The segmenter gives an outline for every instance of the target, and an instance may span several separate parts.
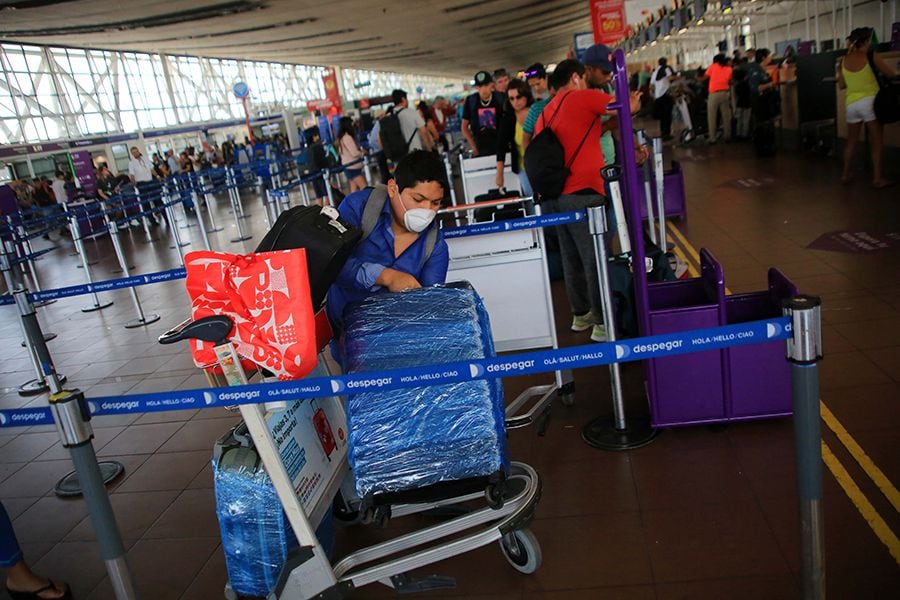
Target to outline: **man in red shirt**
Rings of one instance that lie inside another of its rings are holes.
[[[723,139],[726,143],[731,139],[731,123],[732,117],[730,87],[732,76],[732,68],[727,65],[725,54],[719,54],[714,57],[714,63],[705,71],[705,76],[709,81],[708,114],[708,128],[709,144],[715,144],[717,135],[717,118],[720,111],[722,116]]]
[[[556,203],[543,201],[542,206],[550,212],[585,211],[588,207],[605,205],[604,184],[600,171],[604,165],[600,142],[602,130],[600,116],[607,113],[606,107],[613,97],[597,89],[588,89],[584,64],[568,58],[558,64],[552,75],[552,83],[558,93],[545,108],[535,127],[535,136],[549,124],[563,148],[569,172],[562,194]],[[557,227],[566,289],[573,314],[572,331],[592,330],[591,339],[598,342],[607,340],[602,318],[602,302],[591,234],[586,219]],[[610,73],[615,71],[611,52],[606,46],[596,45],[588,49],[584,58],[595,68]],[[641,97],[639,93],[632,96],[632,110]]]

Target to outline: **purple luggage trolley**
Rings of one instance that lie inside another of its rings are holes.
[[[663,196],[665,217],[670,218],[676,217],[683,219],[687,216],[685,191],[684,184],[684,177],[679,161],[672,160],[672,168],[664,173],[664,191]],[[646,199],[643,199],[643,189],[641,189],[642,202],[640,203],[641,217],[644,220],[648,219]],[[651,184],[651,188],[655,207],[655,185]]]
[[[789,365],[785,359],[783,342],[774,341],[757,345],[736,347],[647,361],[646,369],[653,427],[662,427],[756,419],[791,415],[791,381]],[[651,283],[648,287],[650,334],[655,335],[732,324],[780,316],[782,300],[797,294],[797,288],[777,269],[768,270],[769,290],[726,296],[723,268],[707,249],[701,252],[701,277],[671,282]]]

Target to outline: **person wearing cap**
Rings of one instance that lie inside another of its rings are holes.
[[[563,148],[569,173],[555,207],[559,212],[584,211],[589,207],[605,205],[604,182],[600,174],[604,162],[600,141],[602,131],[601,116],[607,113],[607,106],[613,96],[596,89],[588,89],[585,66],[576,60],[568,59],[558,64],[552,76],[557,93],[545,108],[535,127],[535,137],[549,125]],[[606,341],[606,331],[602,318],[602,299],[594,253],[593,238],[585,221],[578,221],[557,226],[561,252],[566,291],[573,313],[572,330],[577,332],[591,330],[591,340],[599,342]],[[585,57],[592,62],[592,68],[613,72],[612,56],[608,48],[601,46]],[[632,112],[639,106],[640,92],[633,92],[630,98]]]
[[[525,69],[524,76],[525,80],[531,88],[533,97],[536,101],[549,98],[548,82],[546,70],[542,63],[535,63]]]
[[[493,76],[495,88],[495,91],[502,94],[506,94],[510,80],[507,70],[504,68],[499,68],[493,71]]]
[[[484,156],[496,154],[497,148],[498,125],[502,116],[506,95],[496,92],[492,75],[486,71],[479,71],[474,78],[477,91],[466,98],[463,110],[461,128],[462,133],[471,146],[474,156]]]

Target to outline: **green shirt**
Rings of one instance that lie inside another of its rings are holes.
[[[530,107],[529,112],[523,125],[523,131],[533,137],[535,129],[537,121],[546,105],[550,102],[551,98],[537,101]]]

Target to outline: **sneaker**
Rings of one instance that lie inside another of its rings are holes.
[[[597,342],[603,342],[607,341],[607,334],[606,330],[605,325],[601,324],[596,324],[598,325],[593,325],[592,332],[590,337],[592,341]]]
[[[589,312],[583,315],[574,315],[571,327],[571,330],[577,332],[585,331],[593,326],[594,322],[592,314]]]

